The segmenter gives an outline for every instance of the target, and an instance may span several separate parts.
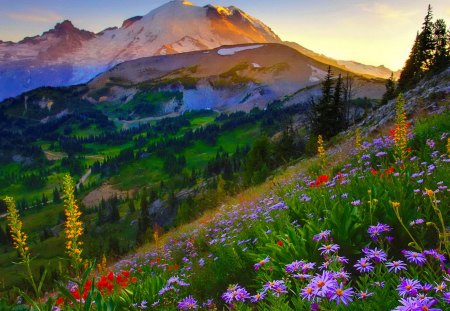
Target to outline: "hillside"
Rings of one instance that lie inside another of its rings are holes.
[[[146,234],[152,242],[108,267],[102,263],[94,276],[53,296],[41,310],[49,310],[53,306],[71,310],[79,297],[83,298],[81,306],[89,306],[93,300],[98,308],[107,307],[118,310],[140,310],[151,307],[157,310],[225,310],[229,308],[240,310],[296,310],[324,308],[332,310],[357,310],[400,309],[409,304],[417,307],[432,306],[437,310],[446,310],[449,302],[445,291],[449,276],[445,268],[450,246],[447,240],[450,198],[447,177],[450,172],[450,145],[449,70],[405,93],[407,119],[406,146],[398,145],[399,121],[402,109],[395,100],[371,113],[369,117],[336,138],[333,144],[326,145],[324,155],[300,160],[273,174],[267,182],[244,191],[226,200],[220,208],[207,211],[197,220],[161,235],[160,228]],[[400,160],[400,147],[406,150],[406,157]],[[130,220],[129,215],[120,213],[125,224]],[[318,282],[328,284],[325,289]],[[85,251],[93,245],[86,244]]]

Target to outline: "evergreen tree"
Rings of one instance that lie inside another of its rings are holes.
[[[53,193],[53,203],[59,203],[61,202],[60,191],[59,192],[58,188],[54,188]]]
[[[450,64],[450,31],[447,31],[447,27],[445,21],[442,19],[438,19],[434,25],[434,40],[435,46],[434,57],[433,62],[431,68],[433,72],[439,72],[447,68]]]
[[[419,37],[419,32],[416,36],[415,41],[408,58],[403,68],[399,78],[398,85],[398,90],[401,92],[405,91],[409,89],[419,81],[421,76],[422,76],[422,72],[421,65],[419,57],[420,44]]]
[[[435,44],[433,30],[434,26],[432,20],[433,18],[431,5],[429,5],[428,10],[426,15],[422,26],[422,30],[419,36],[419,46],[420,46],[418,58],[419,58],[420,66],[422,72],[425,72],[431,67],[433,59],[433,55],[435,50]]]
[[[334,90],[333,106],[332,109],[335,113],[335,122],[334,120],[335,126],[335,133],[337,133],[342,130],[346,129],[345,107],[343,97],[343,83],[341,74],[339,74],[338,77]]]
[[[137,243],[142,244],[145,240],[146,233],[147,231],[151,226],[151,219],[148,212],[148,203],[146,194],[144,193],[141,198],[140,205],[140,215],[138,221],[138,222]]]
[[[387,104],[388,101],[394,99],[396,96],[396,83],[392,72],[390,78],[386,80],[385,87],[386,87],[386,91],[383,95],[381,104],[383,105]]]

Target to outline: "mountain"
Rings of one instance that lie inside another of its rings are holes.
[[[110,27],[97,34],[74,27],[70,21],[65,21],[56,25],[54,29],[48,31],[39,36],[26,38],[16,43],[0,41],[0,100],[11,97],[41,86],[65,86],[85,83],[97,75],[122,62],[149,56],[172,54],[216,48],[220,46],[248,43],[283,43],[281,39],[264,23],[233,6],[227,7],[209,5],[202,7],[195,6],[186,1],[174,0],[142,16],[135,16],[124,21],[120,28]],[[302,53],[324,63],[360,74],[382,77],[388,77],[390,70],[373,70],[373,66],[356,66],[351,63],[339,64],[334,60],[325,57],[317,58],[317,54],[298,45],[295,48]]]
[[[169,54],[214,48],[222,45],[231,44],[259,42],[280,42],[279,38],[263,23],[235,7],[226,8],[218,6],[197,7],[185,1],[176,0],[163,5],[144,16],[127,19],[120,28],[110,28],[96,34],[75,28],[70,21],[57,24],[55,28],[39,36],[25,39],[17,43],[0,43],[0,100],[40,86],[58,86],[71,85],[86,82],[98,74],[121,62],[146,56]]]
[[[92,80],[88,85],[89,90],[83,97],[94,103],[107,102],[118,107],[140,105],[146,102],[141,95],[150,92],[172,92],[174,96],[162,101],[155,111],[157,115],[189,110],[205,109],[207,108],[224,111],[244,110],[248,111],[255,107],[264,108],[271,102],[289,96],[291,101],[300,102],[305,101],[320,92],[320,82],[326,74],[327,66],[283,44],[265,43],[267,44],[253,44],[225,46],[210,50],[144,58],[122,63]],[[355,97],[379,98],[384,93],[384,83],[378,79],[370,79],[359,76],[355,80]],[[347,71],[338,68],[333,68],[334,74],[346,75]],[[136,114],[133,108],[129,113]],[[155,104],[148,100],[148,105]]]
[[[315,52],[304,47],[294,42],[282,42],[285,44],[295,49],[301,53],[310,57],[320,62],[327,64],[349,71],[362,75],[373,77],[377,77],[386,79],[390,77],[393,72],[395,78],[399,78],[401,70],[394,71],[382,65],[378,66],[367,65],[358,62],[352,61],[337,60]]]

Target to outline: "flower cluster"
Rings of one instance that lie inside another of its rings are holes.
[[[18,251],[20,256],[26,261],[29,257],[29,248],[26,243],[27,239],[27,235],[21,230],[23,225],[18,212],[13,198],[7,196],[4,200],[7,206],[7,220],[10,230],[12,239],[13,239],[14,246]]]

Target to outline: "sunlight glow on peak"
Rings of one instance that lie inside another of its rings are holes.
[[[185,5],[189,6],[193,6],[195,5],[191,2],[187,1],[183,1],[182,4]]]

